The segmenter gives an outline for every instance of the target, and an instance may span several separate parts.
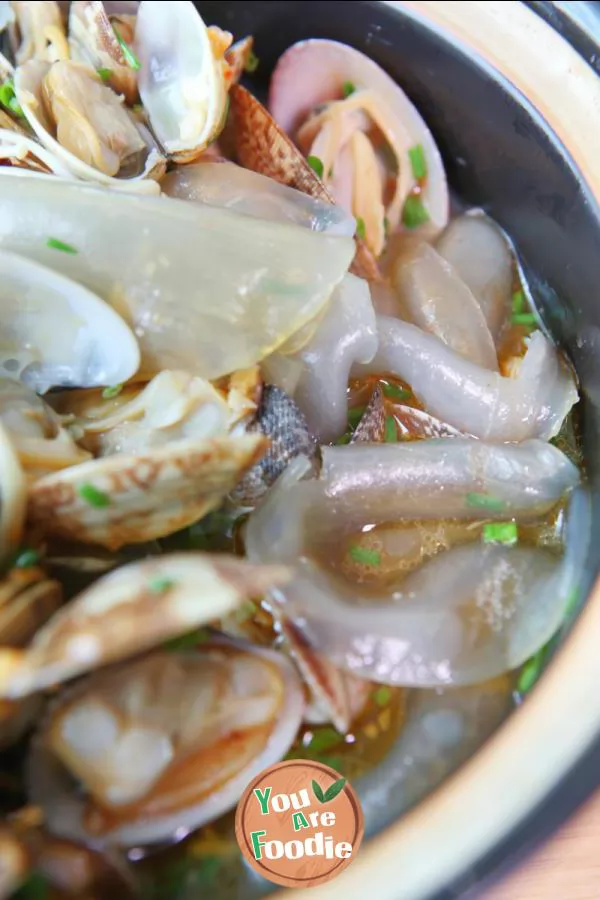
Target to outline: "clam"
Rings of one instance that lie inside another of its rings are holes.
[[[325,655],[314,650],[298,625],[282,617],[277,626],[284,640],[284,646],[296,664],[310,693],[311,701],[305,713],[305,721],[310,724],[332,723],[341,734],[347,734],[352,723],[362,711],[368,699],[372,684],[338,668]]]
[[[15,91],[18,102],[30,126],[44,148],[77,179],[113,186],[126,184],[129,190],[145,193],[159,193],[159,186],[153,182],[164,174],[165,162],[133,115],[126,110],[118,96],[102,80],[97,72],[82,64],[65,59],[53,64],[32,60],[18,68],[15,77]]]
[[[25,474],[22,468],[15,448],[4,425],[0,422],[0,562],[4,562],[17,548],[21,542],[26,514],[27,496],[27,483]]]
[[[112,854],[101,854],[76,844],[54,837],[41,828],[36,811],[30,807],[19,811],[6,822],[0,825],[0,899],[9,898],[19,888],[23,888],[16,896],[36,897],[57,896],[73,896],[89,898],[112,895],[129,900],[139,895],[132,875],[125,863]]]
[[[12,568],[0,583],[0,647],[17,648],[24,646],[36,632],[56,611],[62,603],[63,592],[60,583],[48,578],[41,568],[36,565],[22,568]],[[44,702],[39,696],[33,695],[18,701],[0,700],[0,750],[15,744],[31,726],[41,711]]]
[[[115,550],[127,544],[141,543],[171,534],[192,524],[218,506],[266,450],[269,442],[262,434],[194,440],[182,440],[135,456],[116,454],[66,469],[36,481],[30,489],[28,512],[30,522],[48,534],[103,546]]]
[[[318,158],[322,166],[324,183],[337,201],[362,220],[367,245],[377,258],[383,251],[386,239],[384,219],[391,233],[402,222],[410,228],[430,220],[440,230],[448,222],[449,206],[447,182],[440,154],[425,122],[399,86],[373,61],[352,47],[331,40],[307,40],[292,46],[280,58],[270,83],[269,108],[277,124],[294,139],[306,155]],[[382,146],[387,148],[387,154],[381,152]]]
[[[99,579],[56,614],[41,630],[37,631],[28,647],[23,650],[4,650],[0,656],[0,695],[8,699],[19,699],[108,664],[128,658],[225,616],[238,607],[248,596],[261,595],[270,587],[284,582],[290,577],[286,567],[254,565],[234,557],[196,553],[166,555],[123,566]]]
[[[260,771],[282,758],[291,746],[301,722],[304,706],[303,690],[293,667],[282,654],[264,649],[249,649],[223,643],[208,643],[192,653],[157,653],[118,669],[97,675],[58,697],[33,742],[30,763],[30,798],[43,808],[49,828],[56,834],[96,846],[132,847],[179,839],[234,807],[248,782]]]
[[[322,181],[286,134],[282,131],[264,106],[248,91],[240,85],[233,85],[230,91],[234,141],[236,156],[241,165],[257,173],[305,193],[318,200],[331,204],[335,201]],[[376,261],[362,239],[358,237],[356,241],[356,252],[351,272],[368,280],[379,281],[381,277]]]
[[[86,288],[64,276],[19,255],[0,251],[0,307],[2,311],[0,330],[0,372],[3,376],[21,380],[40,394],[55,386],[90,386],[116,384],[130,379],[138,369],[140,357],[137,342],[127,325],[108,305]],[[56,247],[56,253],[75,254],[76,248],[48,236],[48,245]]]
[[[70,4],[69,23],[69,46],[71,59],[88,65],[96,71],[102,71],[107,82],[117,93],[124,95],[127,103],[131,105],[138,99],[137,71],[128,63],[104,3],[99,0],[76,0]],[[117,28],[122,41],[128,41],[129,36],[125,31],[123,23],[119,21]]]
[[[60,60],[69,59],[69,50],[63,17],[58,2],[15,2],[11,3],[16,20],[20,40],[20,44],[15,54],[17,64],[21,65],[32,59],[51,63]]]
[[[168,5],[141,0],[136,22],[135,47],[141,66],[139,73],[139,89],[143,104],[154,133],[167,154],[177,162],[189,162],[197,158],[218,135],[223,127],[227,110],[227,92],[226,73],[228,68],[225,53],[231,44],[231,36],[219,31],[207,28],[193,3],[186,0],[175,0]]]
[[[24,384],[5,378],[0,378],[0,418],[8,432],[18,455],[21,464],[28,477],[33,480],[51,472],[74,465],[90,459],[91,454],[78,447],[67,430],[63,427],[60,419],[46,403]]]
[[[232,418],[237,423],[242,413],[239,407],[241,401],[236,397],[237,410],[231,411],[225,396],[205,380],[179,371],[163,371],[148,384],[129,387],[113,398],[94,391],[68,392],[52,398],[54,405],[64,414],[72,414],[71,431],[77,436],[79,444],[89,450],[96,456],[108,456],[114,454],[136,454],[182,440],[197,440],[227,435]]]

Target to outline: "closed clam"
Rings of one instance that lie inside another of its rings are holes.
[[[265,451],[269,441],[261,435],[193,440],[182,440],[134,456],[117,454],[78,465],[38,480],[30,489],[28,512],[30,521],[45,532],[66,538],[104,546],[115,550],[127,544],[144,542],[171,534],[190,525],[218,506]]]

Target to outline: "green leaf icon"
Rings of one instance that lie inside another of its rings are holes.
[[[315,796],[320,803],[325,803],[325,796],[322,789],[318,783],[313,779],[312,786],[313,792]]]
[[[344,788],[347,782],[347,778],[341,778],[330,786],[325,793],[323,802],[327,803],[331,801],[337,797],[341,792]]]

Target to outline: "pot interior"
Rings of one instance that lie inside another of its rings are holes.
[[[288,46],[305,38],[331,38],[350,44],[373,58],[403,87],[430,127],[442,154],[453,194],[463,204],[484,208],[506,231],[514,243],[531,284],[538,308],[547,328],[572,361],[579,375],[582,398],[578,408],[590,494],[589,548],[581,575],[578,609],[573,609],[556,645],[560,649],[598,573],[600,560],[593,543],[600,521],[597,486],[600,475],[597,458],[600,423],[600,310],[596,262],[600,255],[600,221],[596,204],[566,150],[532,105],[482,59],[473,58],[444,35],[396,9],[377,2],[356,2],[349,6],[336,2],[309,4],[298,2],[197,2],[204,19],[238,35],[253,34],[260,65],[248,86],[257,93],[264,96],[273,65]],[[400,791],[371,820],[367,808],[367,832],[373,835],[385,828],[419,798]],[[368,782],[362,789],[363,803],[369,788]]]

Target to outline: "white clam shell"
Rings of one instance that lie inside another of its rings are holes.
[[[3,376],[21,380],[37,392],[43,393],[53,386],[69,386],[92,387],[119,384],[134,376],[139,366],[140,352],[136,339],[128,326],[111,307],[85,287],[54,271],[17,254],[0,251],[0,372]]]
[[[129,178],[113,177],[84,162],[60,144],[52,132],[54,128],[46,115],[42,91],[44,79],[51,70],[51,64],[37,60],[32,60],[17,68],[14,83],[17,100],[28,122],[41,144],[77,179],[98,183],[110,187],[127,184],[130,190],[137,190],[141,193],[158,191],[155,185],[149,189],[145,181],[160,178],[164,174],[166,164],[164,158],[154,147],[150,147],[143,171],[140,175]],[[110,99],[111,95],[110,88],[104,86]],[[140,131],[141,136],[145,140],[145,135]],[[56,166],[51,166],[52,171]]]
[[[49,829],[55,834],[99,847],[107,845],[128,847],[152,844],[181,838],[233,808],[250,780],[263,769],[281,759],[292,744],[302,720],[304,697],[298,674],[283,654],[265,649],[247,649],[223,643],[209,643],[192,654],[158,654],[124,668],[102,674],[63,694],[50,712],[33,743],[29,764],[30,799],[43,807]],[[97,787],[100,775],[90,763],[96,749],[79,734],[72,745],[61,726],[74,713],[73,722],[85,720],[99,728],[98,736],[106,741],[117,723],[111,711],[120,709],[120,726],[109,743],[102,768],[114,777],[113,793],[132,790],[146,778],[152,787],[138,802],[120,811],[116,820],[106,819],[99,806],[88,816],[88,801],[74,786],[72,778],[49,746],[59,744]],[[191,776],[183,785],[178,768],[183,763]],[[215,679],[225,682],[218,692],[211,688]],[[143,755],[131,757],[135,744]],[[183,745],[187,755],[177,754],[178,746]],[[169,776],[176,780],[174,789],[169,787]],[[229,739],[235,729],[236,741]]]
[[[175,158],[192,159],[199,155],[216,135],[223,121],[226,109],[227,97],[224,74],[224,60],[215,57],[208,30],[193,3],[188,0],[172,0],[168,4],[144,1],[140,3],[136,24],[135,48],[141,64],[139,75],[139,92],[154,132],[167,153]]]
[[[53,616],[24,651],[5,652],[0,663],[0,695],[9,699],[19,699],[58,683],[64,682],[108,664],[126,659],[230,614],[249,596],[262,594],[270,588],[289,579],[287,567],[255,565],[235,557],[190,552],[162,556],[123,566],[101,578]]]

